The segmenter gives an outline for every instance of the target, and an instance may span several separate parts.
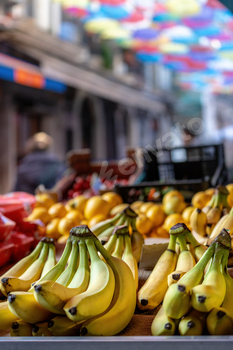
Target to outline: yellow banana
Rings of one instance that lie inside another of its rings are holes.
[[[79,294],[84,292],[87,288],[89,283],[89,278],[90,272],[89,267],[89,263],[86,246],[84,240],[79,243],[79,265],[77,271],[75,266],[72,267],[75,273],[74,277],[70,283],[67,287],[52,281],[46,281],[42,282],[35,287],[35,297],[38,302],[47,309],[52,312],[59,314],[64,314],[63,308],[66,302],[73,297]]]
[[[51,268],[53,268],[56,264],[56,255],[54,242],[52,243],[50,243],[48,249],[48,256],[43,268],[41,275],[42,278]]]
[[[178,328],[180,335],[190,336],[201,335],[203,334],[205,324],[205,320],[207,315],[207,313],[202,313],[192,309],[189,314],[184,317],[180,320]]]
[[[211,233],[210,238],[213,239],[216,237],[223,228],[227,230],[229,230],[229,234],[232,235],[233,233],[233,207],[230,212],[222,217],[216,225]]]
[[[151,325],[151,332],[153,336],[163,336],[174,335],[174,334],[176,330],[176,322],[169,317],[168,317],[164,311],[164,309],[162,305],[160,309],[154,319]]]
[[[9,310],[7,301],[5,301],[0,303],[0,330],[2,330],[10,328],[11,324],[19,319],[19,317],[15,315]]]
[[[90,282],[88,287],[86,291],[72,298],[65,304],[64,309],[66,313],[67,317],[76,322],[78,322],[95,316],[103,312],[107,309],[111,302],[113,295],[115,287],[115,280],[114,275],[111,268],[102,260],[100,258],[96,249],[93,237],[85,239],[91,262],[90,277]]]
[[[175,271],[168,275],[167,279],[168,287],[172,284],[176,283],[184,276],[186,272],[180,270],[179,272],[179,270],[175,270]]]
[[[48,328],[52,335],[57,336],[75,336],[79,335],[79,331],[82,325],[82,321],[81,323],[77,323],[71,320],[65,316],[57,316],[49,321],[48,324]]]
[[[44,242],[40,255],[28,268],[20,277],[6,277],[2,278],[1,283],[2,281],[2,289],[4,293],[8,294],[13,291],[27,291],[31,286],[31,284],[39,279],[43,270],[44,264],[46,260],[48,252],[48,244]]]
[[[117,235],[116,234],[112,234],[108,241],[104,244],[104,247],[111,255],[113,251],[114,250],[117,238]]]
[[[208,331],[212,335],[233,335],[233,306],[232,302],[233,284],[233,279],[229,276],[227,268],[227,263],[228,259],[227,254],[224,257],[223,266],[224,264],[224,270],[223,272],[226,283],[226,292],[224,300],[221,307],[214,307],[208,315],[206,322]]]
[[[124,239],[123,235],[117,235],[117,240],[115,246],[115,248],[111,255],[115,257],[120,259],[122,258],[122,254],[124,249]]]
[[[194,256],[196,260],[197,263],[201,258],[207,249],[208,247],[202,244],[201,244],[196,240],[191,231],[187,230],[186,237],[190,242],[192,245],[194,249]]]
[[[138,292],[137,301],[138,307],[142,310],[149,309],[153,309],[159,305],[162,301],[167,290],[168,286],[167,281],[167,277],[170,273],[174,271],[176,266],[177,260],[177,255],[175,251],[176,241],[176,235],[170,235],[170,239],[168,247],[166,250],[161,256],[155,266],[149,277],[145,283]]]
[[[9,276],[12,277],[18,277],[22,275],[30,266],[37,258],[41,251],[43,244],[44,239],[42,239],[38,244],[31,254],[26,257],[22,259],[6,272],[1,276],[1,280],[5,277]],[[0,283],[1,292],[6,296],[7,296],[7,294],[4,289],[2,291],[2,284]]]
[[[42,323],[38,323],[33,326],[32,331],[32,335],[35,336],[53,336],[51,332],[49,331],[48,326],[48,322],[40,322]]]
[[[213,260],[209,269],[205,276],[203,283],[194,287],[192,290],[192,297],[191,299],[192,307],[197,310],[203,312],[207,312],[211,311],[215,307],[219,307],[222,303],[224,299],[226,291],[226,284],[224,276],[222,272],[222,259],[225,253],[224,248],[217,243],[214,255]],[[230,241],[230,235],[229,238]]]
[[[107,262],[111,267],[114,273],[116,285],[112,301],[108,309],[103,314],[84,322],[80,331],[81,336],[110,336],[115,335],[122,331],[128,324],[132,318],[136,307],[136,294],[134,280],[131,270],[125,262],[119,259],[112,257],[104,248],[97,239],[95,242],[97,248]]]
[[[106,220],[99,223],[98,223],[91,228],[92,232],[96,235],[94,236],[99,236],[102,232],[114,226],[117,221],[121,218],[123,214],[121,213],[117,213],[113,218],[109,219]]]
[[[190,293],[193,287],[202,282],[204,274],[204,270],[208,262],[214,253],[215,245],[214,241],[212,244],[202,257],[197,264],[180,279],[178,283],[170,285],[164,297],[163,306],[165,311],[168,316],[175,319],[179,319],[189,312],[191,307],[190,302]]]
[[[142,249],[142,247],[144,243],[144,239],[141,233],[137,231],[136,226],[136,219],[132,220],[132,228],[131,241],[133,254],[138,264],[140,261]]]
[[[21,336],[23,337],[32,336],[32,325],[22,320],[18,320],[18,321],[13,322],[11,326],[10,333],[11,336]]]
[[[202,210],[197,208],[198,209],[195,209],[191,215],[190,219],[190,223],[192,230],[193,230],[203,237],[206,236],[206,230],[207,220],[206,215]]]
[[[33,324],[51,319],[53,316],[53,314],[39,305],[35,299],[33,293],[23,292],[25,291],[20,291],[18,292],[14,292],[14,294],[9,294],[8,299],[8,305],[9,309],[14,315],[23,320],[26,322]]]
[[[138,288],[138,267],[137,262],[133,255],[132,251],[131,240],[129,234],[124,236],[124,248],[125,246],[124,252],[122,256],[122,260],[129,266],[132,272],[135,281],[136,289],[137,292]]]

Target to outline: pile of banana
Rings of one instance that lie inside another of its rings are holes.
[[[103,240],[108,239],[113,233],[116,227],[124,225],[128,227],[131,239],[132,248],[133,250],[133,254],[138,264],[140,260],[142,247],[144,243],[144,239],[141,233],[139,233],[136,227],[136,219],[138,215],[133,211],[129,205],[126,208],[112,218],[101,222],[92,227],[91,229],[95,236],[97,236],[99,240]]]
[[[208,236],[211,238],[216,238],[222,228],[229,228],[222,225],[221,226],[222,222],[221,218],[226,218],[229,213],[231,209],[228,203],[227,198],[229,193],[226,187],[222,186],[218,186],[215,190],[214,194],[211,199],[206,206],[201,209],[197,208],[193,211],[190,217],[190,225],[193,231],[203,237]],[[233,226],[231,223],[231,228],[233,231]]]
[[[116,238],[115,243],[123,251],[122,260],[111,255],[85,224],[71,229],[70,234],[61,257],[56,264],[55,259],[55,249],[50,239],[43,239],[29,256],[20,261],[1,278],[1,287],[2,297],[7,297],[7,301],[0,302],[0,329],[8,329],[11,325],[11,335],[22,336],[65,336],[80,335],[84,336],[97,335],[104,335],[108,336],[117,334],[125,328],[133,316],[136,304],[136,295],[135,280],[131,268],[135,269],[135,260],[133,256],[128,227],[123,226],[117,229],[112,237]],[[118,237],[123,237],[123,247],[118,241]]]
[[[231,246],[231,237],[224,228],[216,239],[193,268],[186,273],[177,283],[170,285],[164,297],[163,303],[161,308],[155,317],[151,326],[151,331],[153,335],[174,335],[177,329],[180,335],[200,335],[204,334],[219,335],[226,335],[233,334],[233,305],[232,301],[233,285],[233,279],[228,275],[227,265],[229,250]]]

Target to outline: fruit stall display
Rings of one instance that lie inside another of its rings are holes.
[[[33,202],[15,226],[10,226],[5,238],[18,227],[41,224],[43,236],[38,243],[31,246],[30,253],[11,266],[5,266],[1,271],[0,294],[0,329],[2,335],[21,336],[68,336],[116,336],[137,335],[158,336],[233,335],[233,308],[232,304],[233,280],[230,275],[232,263],[233,197],[233,184],[195,193],[190,203],[186,203],[181,192],[173,189],[164,194],[161,203],[136,201],[132,204],[124,203],[118,194],[111,192],[89,198],[81,195],[59,203],[47,193],[36,195]],[[161,238],[167,243],[151,271],[143,271],[140,267],[143,245],[148,244],[150,240],[158,242]],[[135,329],[140,330],[138,335]]]

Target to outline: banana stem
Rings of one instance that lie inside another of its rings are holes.
[[[124,224],[126,218],[125,214],[124,216],[123,214],[117,222],[117,226],[120,226]]]
[[[104,248],[111,254],[115,246],[117,238],[117,235],[115,234],[113,234],[110,238],[108,242],[104,245]]]
[[[170,238],[169,243],[167,249],[173,251],[175,251],[177,236],[175,235],[170,235]]]
[[[87,247],[91,262],[91,264],[98,261],[100,259],[97,252],[95,244],[93,239],[87,239],[85,242]]]
[[[201,258],[196,264],[194,268],[204,270],[207,264],[214,254],[215,250],[216,242],[213,242],[210,246],[202,256]]]
[[[221,269],[222,259],[223,257],[226,253],[226,249],[222,247],[219,243],[216,243],[215,250],[212,262],[210,268],[206,274],[205,277],[206,279],[206,277],[210,271],[214,269],[220,271]]]
[[[185,237],[185,235],[180,235],[177,237],[180,244],[180,248],[181,252],[183,251],[187,251],[188,249]]]
[[[195,238],[192,233],[193,232],[189,231],[186,233],[187,240],[188,239],[192,245],[194,249],[199,246],[201,245]]]
[[[124,246],[124,236],[122,235],[117,235],[117,239],[115,248],[112,254],[112,256],[116,257],[120,259],[121,259]]]
[[[124,248],[125,246],[124,251],[124,253],[128,254],[132,254],[132,250],[131,239],[129,235],[127,233],[124,237]]]

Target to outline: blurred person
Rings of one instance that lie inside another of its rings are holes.
[[[43,132],[40,132],[31,137],[26,143],[25,152],[26,154],[21,160],[17,170],[16,181],[14,188],[14,191],[22,191],[34,194],[36,188],[40,185],[44,185],[44,188],[51,189],[62,176],[66,168],[64,164],[53,154],[49,151],[53,141],[52,137]]]

